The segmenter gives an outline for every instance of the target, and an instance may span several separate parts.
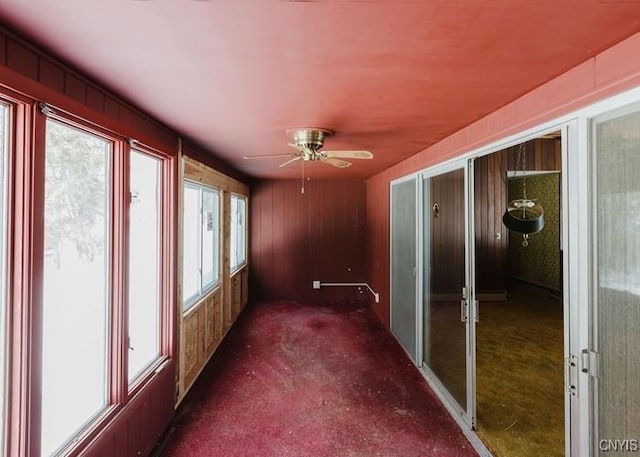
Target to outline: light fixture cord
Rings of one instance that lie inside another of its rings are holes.
[[[303,194],[305,193],[305,189],[304,172],[304,165],[305,161],[303,158],[302,163],[302,171],[301,188],[301,194]]]

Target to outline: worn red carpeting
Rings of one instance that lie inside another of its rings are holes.
[[[179,409],[161,453],[162,457],[307,456],[440,456],[461,457],[478,455],[394,339],[379,322],[369,308],[359,303],[349,302],[322,306],[293,302],[259,304],[247,308],[229,333]]]

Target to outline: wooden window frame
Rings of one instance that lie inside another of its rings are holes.
[[[231,243],[229,247],[229,256],[230,260],[229,264],[231,277],[237,272],[243,269],[248,264],[248,225],[249,199],[247,196],[235,193],[230,193],[230,201],[232,202],[234,198],[240,200],[244,201],[244,225],[243,229],[244,235],[243,239],[244,241],[244,259],[236,265],[233,265],[234,259],[231,258]],[[232,203],[230,209],[230,237],[233,230],[234,232],[233,219]]]
[[[221,241],[219,236],[221,224],[221,211],[223,194],[221,189],[205,184],[185,179],[183,181],[183,187],[189,187],[199,190],[200,200],[200,217],[202,217],[203,207],[202,209],[203,190],[215,191],[218,199],[218,223],[216,229],[218,233],[217,242],[217,251],[214,260],[217,264],[217,269],[218,275],[214,279],[212,283],[205,285],[202,282],[202,268],[200,272],[199,284],[197,293],[193,295],[186,300],[181,299],[182,305],[182,313],[185,314],[196,307],[203,297],[205,297],[214,290],[221,285],[221,274],[220,253]],[[201,219],[198,225],[200,237],[202,239],[202,223]],[[202,264],[202,245],[199,246],[200,262],[200,267]],[[182,217],[184,218],[184,204]]]

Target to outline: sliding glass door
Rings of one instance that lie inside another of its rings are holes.
[[[640,358],[637,351],[640,346],[640,181],[637,174],[640,169],[640,105],[596,118],[593,124],[592,196],[593,214],[592,244],[593,276],[592,304],[593,308],[592,337],[593,345],[590,351],[583,351],[583,367],[590,372],[592,383],[592,422],[594,455],[609,456],[627,455],[640,451]]]
[[[413,178],[393,184],[391,188],[391,330],[415,362],[419,360],[417,356],[418,326],[416,300],[416,268],[417,246],[416,242],[417,214],[417,178]]]
[[[435,378],[445,394],[470,424],[469,406],[471,371],[470,343],[472,315],[469,281],[467,201],[468,197],[466,162],[435,175],[426,175],[422,181],[422,265],[422,292],[421,296],[423,323],[422,353],[425,370]]]

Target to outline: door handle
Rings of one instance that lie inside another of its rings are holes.
[[[462,298],[461,303],[461,322],[465,323],[468,322],[468,304],[466,300]]]

